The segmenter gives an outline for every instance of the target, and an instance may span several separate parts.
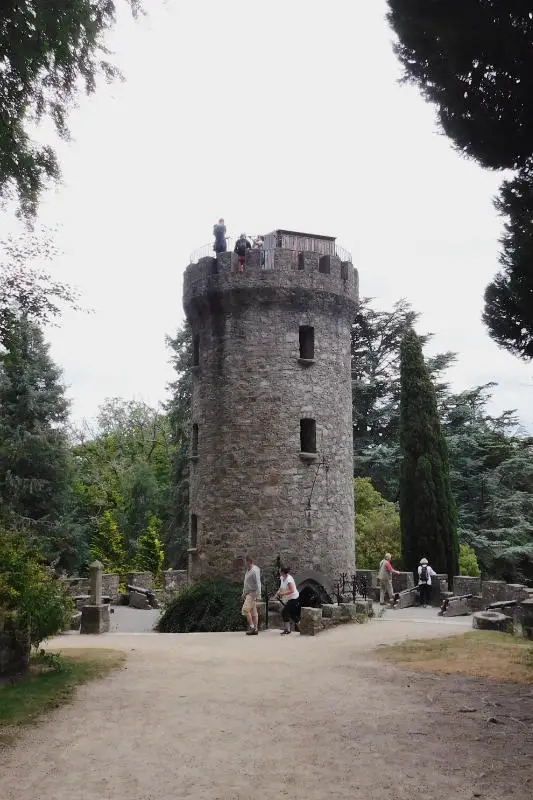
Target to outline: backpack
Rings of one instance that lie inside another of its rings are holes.
[[[246,254],[247,245],[246,244],[246,239],[244,239],[240,238],[236,243],[235,251],[238,255],[242,257]]]
[[[421,583],[427,583],[428,581],[428,569],[427,565],[422,565],[421,568],[420,577],[419,579]]]

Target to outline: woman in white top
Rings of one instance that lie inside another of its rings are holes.
[[[422,558],[418,567],[418,578],[419,582],[418,584],[420,595],[420,602],[425,609],[429,603],[431,589],[432,577],[436,577],[436,573],[429,564],[427,558]]]
[[[291,619],[294,623],[295,631],[299,632],[300,612],[300,607],[299,594],[294,579],[290,574],[288,568],[280,567],[280,587],[276,595],[283,603],[282,617],[284,624],[284,629],[281,635],[287,635],[291,633]]]

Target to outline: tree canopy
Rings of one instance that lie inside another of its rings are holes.
[[[533,109],[533,73],[531,69],[531,53],[533,49],[533,15],[530,3],[525,0],[426,0],[388,0],[390,9],[388,19],[398,38],[394,48],[404,69],[405,80],[415,84],[429,101],[435,103],[441,127],[460,152],[477,160],[482,166],[494,169],[506,168],[515,171],[515,176],[503,183],[496,207],[505,219],[505,232],[501,239],[500,271],[486,289],[484,319],[490,334],[500,346],[525,359],[533,358]]]
[[[117,3],[112,0],[10,0],[0,8],[0,157],[0,199],[15,196],[24,215],[33,217],[42,190],[46,183],[59,177],[59,165],[52,147],[35,142],[32,135],[34,122],[45,116],[52,120],[59,135],[64,138],[68,137],[67,118],[69,108],[81,90],[92,94],[99,74],[110,80],[117,76],[117,71],[109,59],[109,53],[105,45],[105,34],[114,25]],[[139,8],[139,0],[127,0],[135,13]]]
[[[423,355],[421,341],[412,329],[404,337],[401,348],[401,379],[400,444],[402,458],[400,472],[400,514],[403,561],[406,569],[414,569],[421,557],[426,556],[436,571],[447,573],[451,584],[454,575],[458,574],[458,557],[459,549],[456,527],[456,510],[451,491],[447,450],[438,413],[436,395]]]

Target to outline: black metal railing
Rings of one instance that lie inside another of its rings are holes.
[[[335,585],[334,589],[338,604],[341,603],[346,596],[351,596],[353,603],[358,598],[367,599],[368,591],[366,578],[362,576],[352,575],[351,576],[347,573],[341,573]]]

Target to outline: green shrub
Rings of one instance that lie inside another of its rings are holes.
[[[481,573],[476,554],[474,550],[471,546],[461,543],[459,553],[459,574],[462,575],[475,577],[479,577]]]
[[[164,553],[162,544],[160,538],[161,520],[151,514],[146,531],[139,539],[137,545],[138,549],[135,561],[135,565],[136,569],[143,572],[147,571],[152,573],[156,582],[160,576],[164,558]]]
[[[241,615],[242,599],[242,585],[233,583],[223,578],[211,580],[205,580],[187,588],[168,605],[157,626],[157,631],[165,633],[216,632],[244,630],[244,619]]]
[[[74,605],[64,586],[45,565],[40,555],[34,551],[20,535],[8,534],[0,531],[0,562],[2,569],[0,576],[0,617],[11,617],[21,631],[29,631],[31,644],[36,647],[44,640],[56,634],[67,627],[72,617]]]
[[[370,478],[355,478],[354,483],[354,488],[356,508],[355,523],[356,561],[359,569],[378,569],[381,560],[387,550],[391,553],[393,562],[399,567],[401,560],[400,525],[400,517],[395,504],[386,500],[374,487]]]

